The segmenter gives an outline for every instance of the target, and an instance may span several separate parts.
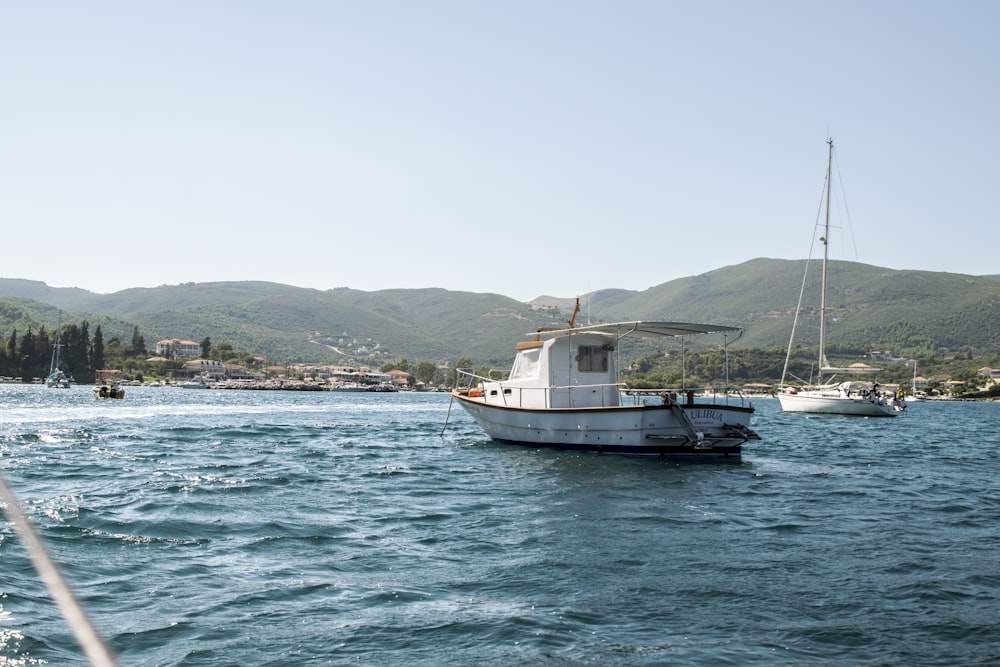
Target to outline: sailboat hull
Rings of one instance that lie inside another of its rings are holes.
[[[828,394],[820,391],[801,390],[796,393],[781,393],[777,396],[784,412],[827,414],[850,416],[879,417],[894,417],[902,412],[902,408],[894,401],[856,397],[848,397]]]

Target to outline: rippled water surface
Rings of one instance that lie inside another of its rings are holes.
[[[527,449],[491,443],[457,405],[450,411],[446,394],[352,394],[131,388],[123,401],[97,401],[86,386],[62,390],[0,384],[0,469],[122,665],[515,665],[1000,665],[1000,499],[996,451],[1000,404],[920,403],[898,419],[821,418],[781,413],[776,401],[760,399],[755,424],[763,439],[746,446],[741,464],[677,464],[656,460]],[[0,525],[0,664],[86,664],[80,651],[8,522]]]

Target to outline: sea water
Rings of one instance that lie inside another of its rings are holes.
[[[753,425],[763,439],[746,444],[741,464],[680,464],[653,459],[531,449],[492,443],[446,394],[377,394],[128,388],[124,400],[96,400],[87,386],[68,390],[0,384],[0,470],[100,632],[124,665],[1000,665],[1000,502],[997,455],[1000,404],[923,402],[893,420],[783,414],[774,399],[759,399]],[[87,663],[8,521],[0,525],[0,665]]]

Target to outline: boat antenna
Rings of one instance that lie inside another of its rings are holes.
[[[576,301],[574,310],[570,319],[568,322],[569,328],[575,328],[575,322],[580,310],[580,302],[579,297],[576,297]]]

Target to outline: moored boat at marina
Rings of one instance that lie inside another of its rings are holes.
[[[56,331],[56,336],[53,348],[49,372],[45,380],[46,386],[50,388],[69,388],[71,385],[72,378],[60,369],[60,353],[61,345],[60,341],[61,325],[61,311],[60,318]]]
[[[355,382],[341,382],[339,383],[335,383],[330,385],[328,390],[335,392],[365,392],[369,391],[368,385]]]
[[[50,388],[69,388],[71,385],[71,378],[57,367],[46,377],[45,382],[46,386]]]

